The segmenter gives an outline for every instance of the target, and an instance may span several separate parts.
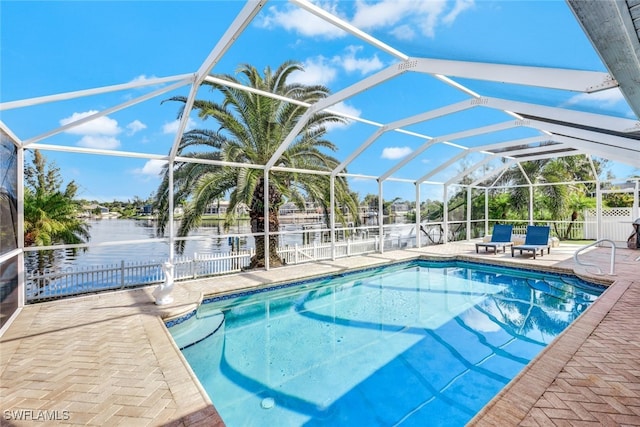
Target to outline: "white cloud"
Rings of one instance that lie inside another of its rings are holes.
[[[143,123],[138,120],[134,120],[134,121],[130,123],[126,126],[128,130],[128,135],[132,135],[142,130],[147,128],[147,126]]]
[[[343,69],[347,72],[358,72],[363,75],[381,69],[384,65],[377,55],[369,58],[356,58],[357,53],[362,50],[362,47],[353,46],[349,46],[343,55],[336,55],[330,60],[321,55],[306,59],[302,65],[305,71],[301,72],[297,71],[290,75],[289,81],[302,84],[319,84],[329,86],[336,79],[338,72],[337,66]]]
[[[383,149],[382,153],[381,158],[385,159],[389,159],[393,160],[402,158],[406,156],[412,152],[412,148],[404,146],[406,147],[387,147]]]
[[[145,82],[145,81],[157,78],[158,77],[152,76],[140,75],[132,79],[130,83],[134,83]]]
[[[120,147],[120,141],[116,138],[111,136],[101,135],[84,135],[78,143],[79,146],[83,147],[99,149],[116,149]]]
[[[371,29],[389,27],[398,23],[414,6],[412,0],[385,0],[375,3],[368,3],[364,1],[355,1],[356,11],[351,23],[357,27],[365,29]]]
[[[582,93],[574,96],[567,101],[567,105],[583,104],[584,105],[599,105],[605,107],[611,107],[624,100],[623,94],[621,92],[618,88],[612,88],[612,89],[591,93]]]
[[[392,29],[389,34],[393,35],[396,39],[403,41],[407,41],[412,40],[416,37],[416,31],[409,25],[401,25]]]
[[[356,11],[352,22],[355,26],[369,31],[383,29],[395,35],[399,35],[406,41],[413,32],[412,26],[419,30],[423,35],[431,37],[435,34],[435,29],[446,10],[448,4],[447,0],[385,0],[372,4],[361,1],[356,2]],[[453,10],[449,14],[448,18],[451,22],[458,14],[453,12],[458,7],[454,4]]]
[[[340,102],[331,107],[330,110],[340,113],[348,115],[354,117],[361,117],[361,110],[349,105],[344,102]],[[346,123],[332,123],[325,125],[327,131],[346,128],[353,122],[349,121]]]
[[[277,27],[281,27],[288,31],[293,31],[301,35],[311,37],[323,37],[329,39],[345,36],[346,32],[336,27],[300,8],[288,5],[282,9],[275,6],[270,7],[262,20],[258,22],[258,25],[270,29]],[[325,2],[319,6],[339,16],[336,2],[332,3]]]
[[[133,174],[157,177],[161,172],[163,167],[167,162],[162,160],[150,159],[144,164],[142,168],[138,168],[133,170]]]
[[[349,46],[345,55],[340,58],[336,57],[334,60],[340,63],[346,72],[359,72],[363,75],[381,69],[384,65],[377,55],[377,54],[370,58],[364,59],[356,58],[356,54],[363,49],[362,46]]]
[[[344,102],[340,102],[331,107],[330,109],[341,113],[356,117],[360,117],[361,113],[361,110],[349,105]]]
[[[332,66],[324,56],[318,56],[313,58],[308,58],[302,65],[304,69],[304,72],[295,71],[290,75],[289,82],[296,83],[307,85],[314,84],[319,84],[327,86],[336,79],[337,71],[334,66]]]
[[[472,8],[475,4],[474,0],[456,0],[455,4],[452,10],[445,15],[442,20],[444,24],[450,24],[454,22],[458,15],[468,9]]]
[[[167,123],[166,123],[162,126],[162,130],[164,134],[175,134],[177,133],[180,121],[178,120],[174,120],[174,121]],[[190,118],[189,118],[186,126],[185,131],[186,132],[194,128],[195,126],[195,121],[194,121]]]
[[[71,128],[64,132],[79,135],[118,135],[122,130],[118,125],[117,121],[106,116],[101,116],[81,125]],[[91,109],[90,111],[78,113],[74,113],[69,117],[61,119],[60,124],[64,126],[95,114],[99,112]]]
[[[372,32],[378,30],[394,36],[401,40],[411,40],[419,33],[428,37],[433,37],[439,24],[451,25],[460,14],[474,6],[476,0],[382,0],[375,3],[363,0],[348,2],[334,0],[315,3],[320,7],[363,30]],[[266,17],[261,21],[261,25],[266,28],[280,27],[288,31],[292,31],[304,36],[312,37],[336,38],[346,36],[345,32],[325,22],[303,10],[288,5],[280,8],[276,6],[270,7]],[[352,15],[350,20],[348,13]]]

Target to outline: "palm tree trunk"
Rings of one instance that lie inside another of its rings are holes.
[[[573,211],[572,213],[571,222],[569,223],[567,228],[565,232],[564,238],[565,240],[569,240],[572,228],[573,228],[573,224],[574,224],[578,217],[578,213],[577,211]]]
[[[252,233],[264,233],[265,228],[264,213],[264,181],[261,179],[254,192],[253,201],[249,211]],[[278,209],[281,200],[281,196],[271,185],[269,188],[269,212],[268,219],[270,232],[279,231]],[[255,237],[256,252],[251,261],[249,268],[260,268],[265,267],[265,239],[263,234]],[[270,267],[276,267],[284,265],[284,263],[277,253],[278,243],[278,235],[273,236],[269,236],[269,263]]]

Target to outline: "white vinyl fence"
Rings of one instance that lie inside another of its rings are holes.
[[[626,208],[617,207],[613,208],[602,208],[601,234],[600,238],[609,239],[615,241],[625,242],[634,230],[632,224],[635,219],[633,216],[633,208]],[[589,209],[585,211],[585,239],[597,239],[597,213],[596,209]]]
[[[130,263],[123,261],[118,264],[50,270],[29,272],[26,277],[26,302],[35,302],[103,291],[124,289],[162,283],[165,279],[162,266],[165,261],[135,262]],[[176,281],[238,272],[247,267],[254,253],[253,249],[222,253],[194,254],[194,258],[178,257],[174,259],[174,277]],[[314,261],[331,259],[331,243],[315,243],[307,245],[284,246],[278,249],[278,253],[286,264],[297,264]],[[336,258],[375,252],[379,250],[379,239],[375,237],[371,239],[336,241]],[[384,245],[398,248],[401,244],[400,240],[394,242],[390,240]]]

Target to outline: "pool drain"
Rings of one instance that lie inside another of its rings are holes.
[[[269,409],[273,408],[275,404],[275,400],[272,398],[270,397],[266,397],[268,398],[264,398],[261,402],[261,407],[264,409]]]

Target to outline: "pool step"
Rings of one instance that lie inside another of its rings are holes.
[[[169,328],[170,333],[180,350],[193,345],[205,339],[218,332],[224,331],[224,327],[225,317],[223,312],[219,309],[210,309],[206,308],[207,304],[204,304],[197,310],[196,314],[185,321]]]

